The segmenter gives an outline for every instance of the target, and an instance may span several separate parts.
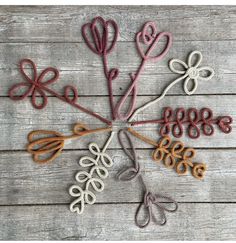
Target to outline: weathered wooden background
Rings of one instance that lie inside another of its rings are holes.
[[[197,148],[197,160],[207,162],[208,169],[205,179],[201,182],[189,175],[180,177],[173,171],[153,162],[150,157],[151,147],[136,140],[143,173],[146,181],[153,191],[160,192],[171,196],[179,202],[179,211],[174,214],[167,213],[168,222],[166,226],[160,227],[153,224],[143,230],[134,225],[134,213],[141,199],[141,189],[137,182],[127,183],[118,182],[115,178],[116,173],[124,165],[129,162],[119,146],[116,139],[112,142],[109,151],[115,162],[103,193],[98,194],[98,200],[95,205],[86,207],[85,213],[81,216],[71,213],[68,208],[71,199],[68,193],[68,188],[74,181],[74,174],[79,170],[78,161],[79,157],[88,153],[87,146],[90,141],[97,141],[101,147],[108,134],[93,135],[67,145],[62,155],[52,163],[45,165],[36,164],[25,150],[27,134],[34,129],[50,129],[69,133],[72,125],[78,120],[89,123],[93,127],[97,127],[99,122],[50,96],[48,106],[42,111],[33,109],[29,101],[14,102],[9,99],[7,92],[11,85],[22,80],[17,68],[19,60],[27,57],[32,59],[37,63],[39,68],[54,66],[61,70],[60,81],[52,87],[59,92],[65,84],[74,84],[78,86],[80,97],[79,102],[109,118],[109,109],[106,85],[101,60],[87,48],[81,37],[81,26],[97,15],[116,20],[120,28],[120,37],[115,51],[109,58],[112,67],[120,67],[121,75],[114,85],[114,93],[119,97],[129,84],[128,73],[136,70],[140,61],[135,49],[134,36],[146,20],[156,21],[160,30],[171,31],[174,36],[174,44],[166,58],[157,64],[149,63],[139,82],[139,91],[138,104],[142,104],[158,95],[168,83],[176,77],[168,68],[167,63],[170,58],[179,58],[184,60],[189,52],[198,49],[204,54],[203,64],[215,68],[216,76],[210,82],[200,82],[196,94],[190,97],[184,95],[181,85],[174,87],[160,104],[152,107],[138,117],[143,118],[159,118],[163,107],[171,105],[173,107],[211,107],[215,115],[231,114],[236,121],[236,6],[149,6],[145,7],[127,6],[40,6],[36,7],[2,6],[0,10],[0,125],[1,132],[0,141],[0,240],[55,240],[70,239],[79,240],[236,240],[236,128],[233,124],[233,132],[227,136],[217,130],[212,138],[202,136],[196,141],[183,136],[183,142],[190,146]],[[155,126],[147,126],[138,129],[156,139],[158,138]]]

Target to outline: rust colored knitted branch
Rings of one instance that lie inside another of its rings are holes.
[[[183,126],[187,124],[187,133],[190,138],[194,139],[199,138],[200,134],[200,127],[204,135],[209,136],[214,135],[214,129],[213,125],[217,125],[221,131],[228,134],[232,131],[231,125],[233,120],[231,116],[220,116],[216,118],[213,118],[213,113],[211,109],[207,108],[203,108],[199,111],[195,108],[190,108],[186,112],[184,108],[177,108],[174,113],[172,108],[168,107],[164,109],[162,118],[158,120],[147,120],[143,121],[131,122],[132,127],[133,126],[147,124],[160,124],[160,135],[163,136],[169,135],[171,131],[174,137],[178,138],[182,136],[184,131]]]
[[[80,110],[96,118],[109,125],[111,125],[111,121],[108,120],[76,103],[78,99],[78,91],[74,86],[68,85],[64,87],[64,96],[59,95],[58,93],[53,90],[48,88],[47,86],[57,81],[59,77],[59,73],[57,69],[51,67],[45,68],[39,75],[35,64],[32,60],[28,59],[21,60],[19,65],[19,69],[23,77],[27,81],[16,84],[11,87],[9,91],[9,95],[12,100],[22,100],[31,95],[32,95],[31,102],[34,108],[39,109],[43,109],[47,104],[48,97],[47,99],[46,93],[48,93],[67,103]],[[31,78],[27,73],[26,74],[24,65],[29,65],[32,69],[33,73]],[[14,93],[20,92],[21,88],[25,88],[27,90],[22,94],[18,95]],[[45,77],[51,73],[53,77],[45,80]],[[36,102],[37,98],[43,100],[39,104]],[[73,97],[70,97],[70,93],[72,93]]]
[[[118,179],[122,181],[130,181],[136,178],[138,178],[142,184],[144,190],[143,195],[143,202],[140,203],[135,214],[135,222],[138,227],[142,228],[147,227],[150,222],[153,218],[155,223],[161,226],[165,225],[167,221],[166,217],[165,212],[174,212],[178,209],[178,205],[176,201],[169,197],[159,194],[155,194],[149,191],[144,181],[140,171],[140,165],[137,159],[136,151],[132,141],[132,139],[127,130],[123,129],[118,132],[118,138],[119,142],[125,153],[130,159],[133,163],[133,165],[124,169],[118,173]],[[139,215],[142,208],[147,212],[147,216],[146,220],[142,223],[139,219]],[[152,206],[156,206],[159,212],[160,221],[157,221],[156,216],[152,210]],[[126,139],[131,150],[129,150],[122,140],[122,136]],[[168,203],[168,207],[162,203],[163,200]]]
[[[69,136],[64,136],[60,133],[55,131],[39,130],[33,131],[28,135],[28,139],[29,143],[27,146],[27,151],[33,155],[33,159],[35,162],[42,163],[46,163],[52,161],[58,157],[61,153],[63,149],[66,140],[71,140],[80,138],[80,137],[99,132],[110,131],[113,129],[109,127],[94,129],[90,129],[85,125],[81,123],[79,123],[74,126],[73,130],[73,134]],[[38,136],[42,138],[34,138]],[[47,156],[46,158],[44,157]]]
[[[168,168],[174,168],[179,175],[183,175],[187,173],[189,166],[191,169],[192,174],[195,178],[199,179],[203,179],[206,170],[206,166],[205,163],[197,163],[192,161],[195,155],[195,150],[192,148],[185,148],[183,143],[179,141],[174,142],[172,143],[170,137],[166,136],[161,138],[159,142],[157,143],[151,139],[146,137],[142,135],[130,128],[128,128],[128,131],[133,135],[139,139],[143,141],[156,147],[156,148],[153,152],[152,159],[157,162],[163,161],[165,166]]]

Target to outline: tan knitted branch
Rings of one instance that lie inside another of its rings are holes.
[[[133,135],[143,141],[156,147],[152,155],[152,159],[157,162],[163,161],[164,165],[168,168],[174,168],[176,172],[180,175],[186,174],[189,167],[193,176],[198,179],[203,179],[205,174],[206,168],[206,163],[198,163],[192,161],[195,156],[196,152],[193,148],[185,148],[183,142],[177,141],[172,143],[171,138],[168,136],[162,137],[158,143],[149,138],[146,137],[140,134],[136,131],[131,128],[128,128],[128,131]]]

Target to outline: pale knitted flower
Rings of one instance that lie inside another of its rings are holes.
[[[191,95],[196,91],[198,85],[198,81],[202,80],[203,81],[207,81],[211,79],[214,75],[214,71],[211,67],[207,66],[204,66],[200,67],[200,65],[202,61],[202,53],[198,51],[192,51],[188,57],[188,59],[187,63],[183,62],[182,60],[176,59],[172,59],[169,64],[169,67],[171,71],[178,74],[182,74],[182,78],[181,76],[180,79],[185,79],[183,88],[186,94]],[[189,90],[188,85],[191,79],[193,83],[193,87]],[[183,67],[181,68],[183,69],[178,69],[173,65],[178,64]],[[206,72],[206,75],[203,74]]]

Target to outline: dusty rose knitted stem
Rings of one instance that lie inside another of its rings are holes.
[[[59,76],[59,72],[56,68],[49,67],[45,69],[38,75],[36,65],[32,60],[28,59],[24,59],[20,61],[20,71],[22,75],[27,81],[16,84],[11,87],[9,91],[9,95],[12,100],[22,100],[31,95],[32,95],[31,102],[34,108],[39,109],[43,109],[47,104],[48,98],[45,93],[46,92],[50,94],[80,110],[92,116],[109,125],[111,125],[111,121],[108,120],[94,112],[89,110],[78,104],[76,102],[78,98],[78,91],[74,86],[68,85],[64,87],[64,96],[62,96],[53,90],[45,86],[53,83],[58,80]],[[33,77],[29,77],[26,73],[24,69],[24,64],[30,65],[33,71]],[[29,88],[21,95],[15,95],[15,92],[23,87]],[[43,81],[44,77],[49,73],[53,73],[54,76],[50,80]],[[37,96],[42,98],[42,104],[37,104],[36,101]],[[73,93],[73,97],[70,97],[69,94],[71,92]]]

